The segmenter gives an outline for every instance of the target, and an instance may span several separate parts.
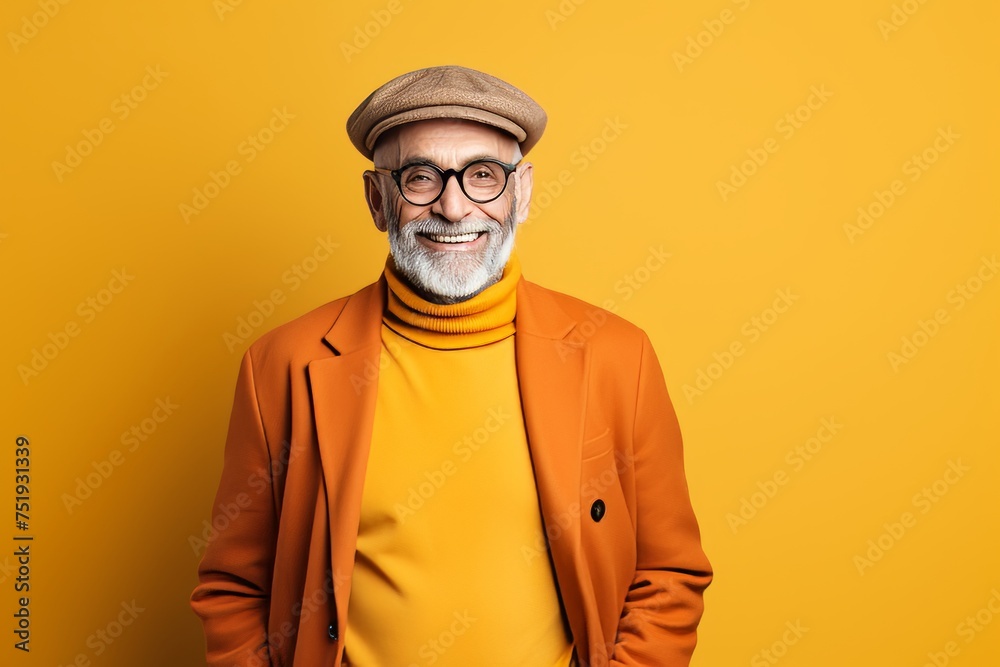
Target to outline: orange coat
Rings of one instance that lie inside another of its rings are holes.
[[[517,288],[515,352],[525,425],[541,508],[559,589],[581,666],[629,665],[688,666],[703,608],[703,591],[713,578],[689,499],[683,468],[681,436],[658,362],[644,332],[606,311],[520,279]],[[242,360],[225,450],[224,468],[213,512],[214,534],[203,556],[191,605],[204,622],[209,666],[321,667],[341,665],[363,484],[374,411],[386,286],[384,277],[351,296],[333,301],[268,333],[252,344]],[[543,544],[526,545],[526,557],[546,555]]]

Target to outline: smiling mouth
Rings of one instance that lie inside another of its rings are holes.
[[[455,235],[420,234],[425,238],[436,243],[447,244],[453,244],[468,243],[474,241],[487,232],[481,231]]]

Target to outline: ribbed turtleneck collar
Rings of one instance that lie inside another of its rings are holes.
[[[391,255],[387,260],[384,274],[388,285],[387,308],[383,318],[384,324],[397,333],[423,346],[439,349],[457,349],[481,346],[499,341],[513,334],[516,308],[516,287],[521,275],[520,265],[516,255],[512,254],[499,281],[468,300],[453,304],[436,304],[428,301],[416,293],[399,274]]]

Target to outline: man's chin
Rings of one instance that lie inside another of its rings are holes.
[[[418,274],[413,281],[421,290],[428,299],[438,303],[453,303],[468,300],[485,289],[494,282],[482,269],[470,274],[466,272],[457,275],[453,273],[441,272]]]
[[[498,281],[502,276],[504,266],[512,251],[513,238],[494,237],[494,233],[486,232],[467,243],[441,243],[414,233],[408,239],[400,238],[398,244],[390,243],[396,265],[400,272],[422,297],[434,303],[443,304],[457,303],[470,299]]]
[[[400,272],[421,296],[435,303],[452,303],[464,301],[474,296],[496,281],[496,277],[489,275],[481,259],[450,251],[435,251],[427,250],[416,255],[402,258],[396,258],[396,265]],[[502,273],[502,266],[498,273]]]

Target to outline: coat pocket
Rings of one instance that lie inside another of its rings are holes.
[[[595,436],[585,436],[582,445],[582,460],[585,461],[607,454],[613,446],[613,440],[610,436],[610,428],[606,427]]]

